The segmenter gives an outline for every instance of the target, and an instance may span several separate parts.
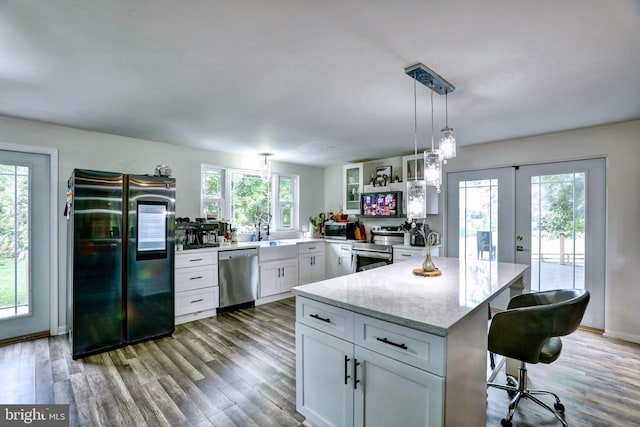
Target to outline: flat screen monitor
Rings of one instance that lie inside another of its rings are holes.
[[[361,196],[361,216],[365,217],[396,218],[402,216],[402,192],[394,191],[388,191],[386,192],[362,193]]]
[[[168,207],[167,203],[163,202],[137,201],[137,238],[136,257],[138,260],[145,259],[159,259],[167,257],[167,217]]]

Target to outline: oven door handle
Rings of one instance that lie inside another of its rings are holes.
[[[388,253],[376,252],[365,251],[353,250],[352,254],[354,258],[355,257],[360,256],[369,258],[373,258],[386,260],[391,261],[393,258],[393,254]]]

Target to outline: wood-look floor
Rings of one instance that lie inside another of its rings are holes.
[[[295,308],[294,298],[284,300],[177,326],[174,336],[126,347],[75,361],[71,359],[68,342],[65,336],[52,337],[0,347],[0,403],[70,403],[71,426],[292,426],[309,425],[295,410]],[[554,364],[529,366],[531,387],[555,390],[559,393],[566,407],[569,426],[640,426],[640,346],[604,338],[591,332],[578,331],[564,339],[563,354]],[[517,411],[513,426],[534,426],[561,425],[550,415],[524,400]],[[487,407],[487,426],[499,426],[508,404],[507,392],[489,388]]]

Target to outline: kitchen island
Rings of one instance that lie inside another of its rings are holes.
[[[496,295],[509,288],[512,296],[524,290],[523,275],[529,266],[491,261],[445,258],[434,258],[435,264],[443,273],[437,277],[419,277],[412,273],[417,263],[410,261],[293,288],[296,298],[296,409],[317,426],[373,426],[377,425],[454,426],[486,426],[487,334],[487,318],[488,304]]]

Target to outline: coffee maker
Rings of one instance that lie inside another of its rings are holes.
[[[201,219],[197,220],[198,226],[198,239],[202,247],[221,246],[219,245],[229,239],[230,239],[230,224],[227,222],[219,220],[207,220]]]

